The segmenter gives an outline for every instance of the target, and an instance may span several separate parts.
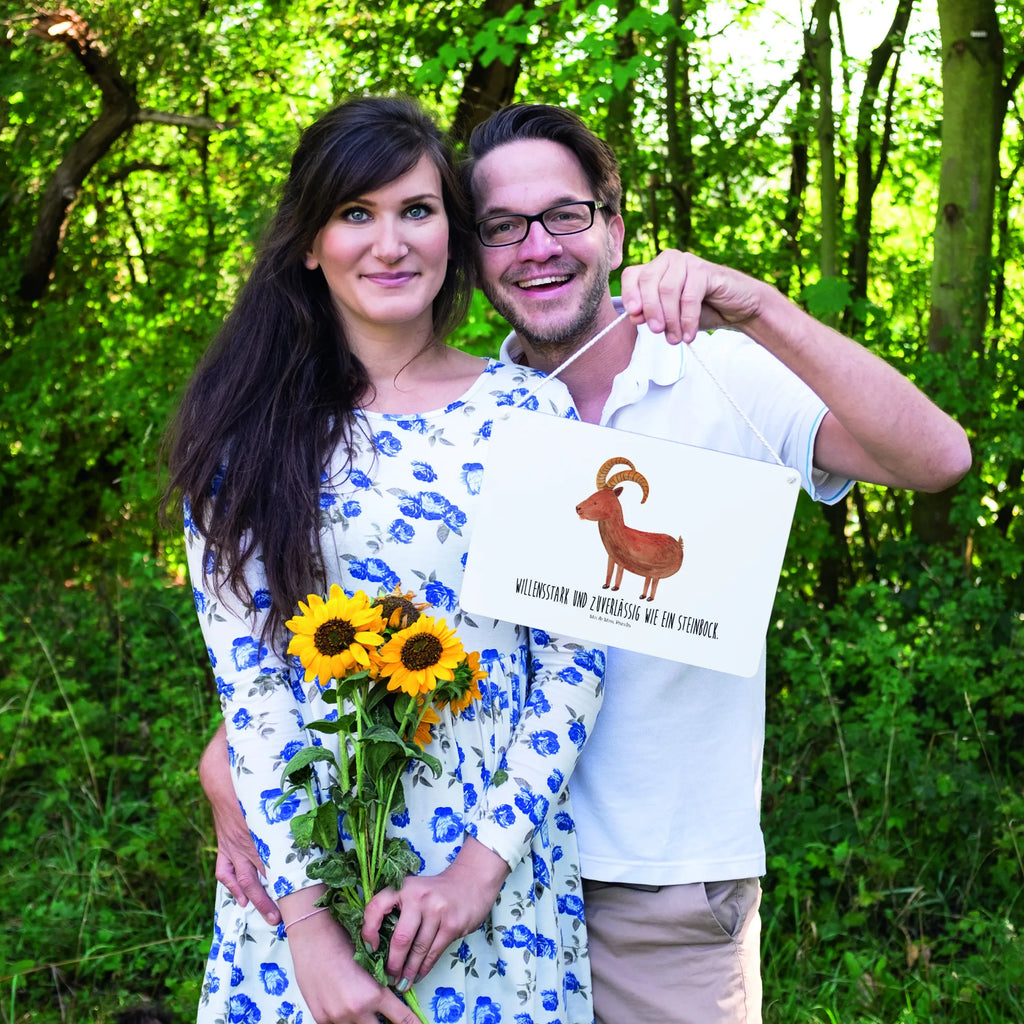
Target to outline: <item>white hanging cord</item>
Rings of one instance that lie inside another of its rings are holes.
[[[732,407],[778,464],[784,466],[784,462],[771,444],[758,429],[698,354],[693,345],[687,346],[687,351],[701,367]],[[519,404],[522,408],[549,381],[555,378],[571,364],[628,317],[628,313],[623,312],[603,329],[536,384]]]
[[[693,357],[757,438],[772,456],[778,465],[785,466],[784,462],[771,444],[758,429],[723,385],[715,376],[707,365],[699,356],[693,345],[689,345],[687,353]]]
[[[553,379],[587,351],[598,341],[605,336],[614,328],[628,317],[628,313],[623,312],[592,338],[540,381],[527,395],[522,405],[532,397],[549,381]]]

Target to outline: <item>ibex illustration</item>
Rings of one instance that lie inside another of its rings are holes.
[[[597,473],[597,491],[575,507],[581,519],[598,522],[600,536],[608,554],[608,564],[604,590],[611,584],[613,571],[618,568],[612,590],[619,590],[624,570],[645,578],[641,600],[653,601],[659,581],[673,575],[680,569],[683,558],[683,541],[667,535],[636,530],[625,525],[619,498],[624,482],[636,482],[642,489],[641,503],[646,502],[649,492],[649,483],[627,458],[616,457],[607,460]],[[612,466],[629,466],[609,477]]]

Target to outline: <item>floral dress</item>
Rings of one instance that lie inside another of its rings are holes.
[[[418,763],[403,778],[407,808],[391,818],[392,832],[409,840],[427,874],[438,874],[452,861],[468,833],[505,859],[512,868],[492,912],[479,929],[452,945],[415,991],[428,1020],[472,1024],[588,1024],[594,1020],[574,825],[566,784],[600,707],[604,650],[505,622],[479,619],[461,610],[459,596],[493,420],[514,404],[575,418],[567,391],[550,381],[539,397],[529,394],[538,379],[531,371],[491,361],[468,392],[443,410],[415,415],[360,414],[351,469],[335,464],[321,486],[322,541],[329,582],[371,595],[398,586],[435,606],[426,613],[444,618],[489,674],[480,684],[482,699],[455,719],[446,708],[427,751],[442,761],[440,778]],[[186,511],[186,534],[195,598],[220,693],[235,788],[266,870],[268,891],[276,898],[310,884],[304,868],[316,855],[293,844],[288,819],[306,807],[298,795],[281,803],[281,768],[297,750],[308,743],[337,743],[337,738],[304,730],[304,723],[332,715],[314,683],[306,684],[297,659],[283,659],[259,641],[269,598],[260,578],[250,579],[254,600],[244,608],[228,594],[216,595],[203,573],[203,541]],[[268,926],[251,906],[241,908],[223,886],[218,886],[215,927],[197,1019],[204,1024],[314,1024],[294,980],[294,972],[284,928]]]

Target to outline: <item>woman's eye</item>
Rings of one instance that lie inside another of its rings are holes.
[[[361,208],[355,207],[346,209],[339,212],[339,219],[352,223],[362,223],[369,219],[369,215],[367,211]]]
[[[411,219],[423,219],[430,216],[434,212],[432,206],[421,204],[417,204],[408,208],[406,212],[407,216]]]

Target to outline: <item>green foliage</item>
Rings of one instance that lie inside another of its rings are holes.
[[[208,814],[199,796],[194,765],[212,720],[209,687],[189,625],[194,615],[188,588],[167,582],[166,568],[138,556],[118,575],[94,585],[53,582],[40,575],[6,583],[0,603],[0,634],[6,642],[0,654],[0,793],[0,927],[9,938],[0,951],[0,975],[6,995],[2,1020],[50,1021],[103,1019],[114,1006],[149,999],[185,1006],[196,1002],[213,895]]]
[[[768,661],[779,668],[769,683],[764,794],[769,873],[764,906],[767,990],[799,980],[799,991],[818,994],[813,1016],[780,998],[776,1021],[829,1020],[827,1010],[843,1020],[1009,1020],[1020,1016],[1024,992],[1010,964],[1024,964],[1019,934],[1024,860],[1024,799],[1022,795],[1024,706],[1017,668],[1023,653],[1019,615],[1010,629],[998,628],[1006,603],[998,588],[965,581],[961,567],[949,559],[915,567],[901,562],[900,546],[888,544],[879,559],[879,582],[862,582],[844,592],[842,606],[829,611],[808,606],[792,589],[781,591],[776,608],[781,626],[771,638]]]
[[[804,288],[801,297],[809,313],[816,318],[825,322],[832,322],[851,305],[851,284],[844,278],[828,277],[820,280]]]

